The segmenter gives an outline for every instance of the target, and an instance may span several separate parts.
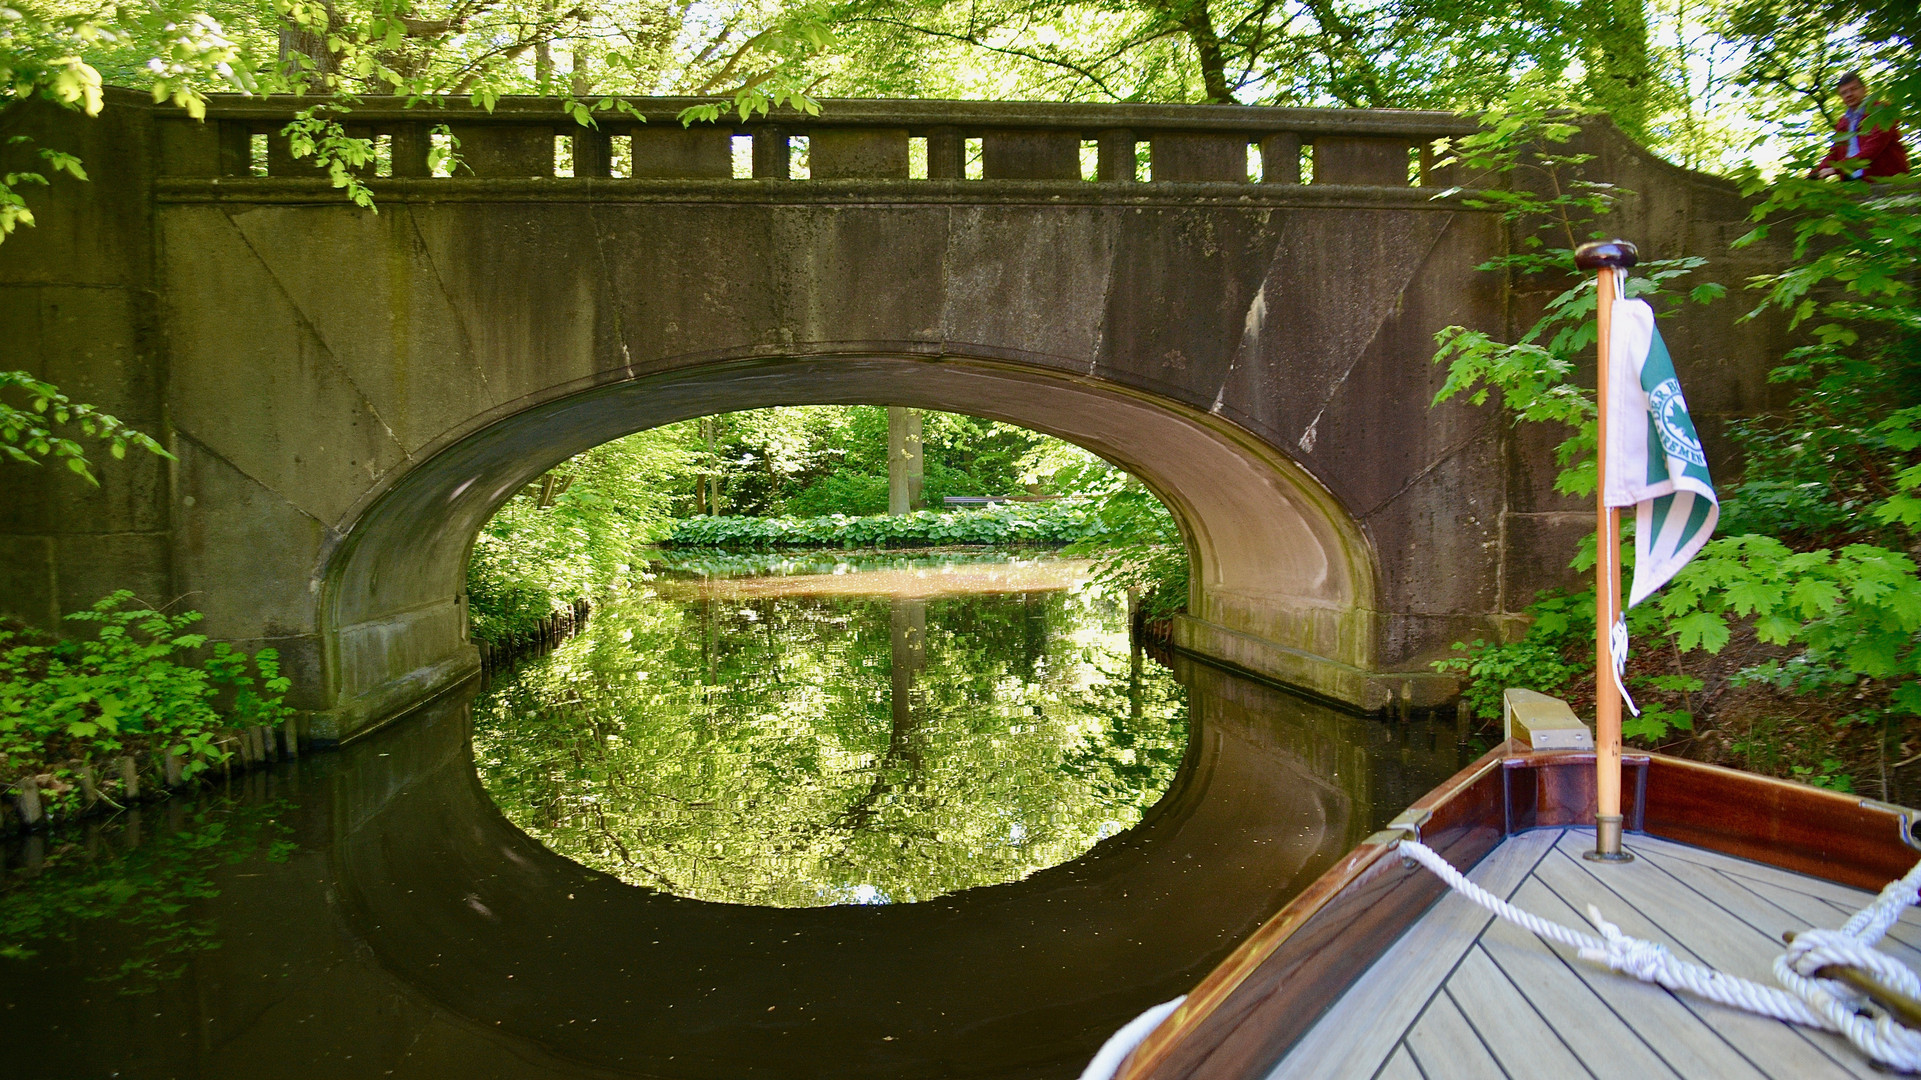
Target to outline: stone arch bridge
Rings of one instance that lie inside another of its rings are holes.
[[[116,91],[98,119],[24,106],[0,118],[6,130],[82,156],[92,182],[56,181],[31,228],[0,248],[0,365],[27,368],[159,435],[177,458],[105,462],[102,491],[11,465],[0,520],[0,603],[44,625],[118,587],[207,612],[209,634],[282,652],[318,739],[346,739],[471,676],[478,662],[465,630],[464,565],[475,532],[506,497],[574,453],[645,427],[720,411],[808,402],[896,404],[998,417],[1074,441],[1137,473],[1180,517],[1196,570],[1178,647],[1359,708],[1444,701],[1454,686],[1428,666],[1456,641],[1500,634],[1540,587],[1558,583],[1588,510],[1551,492],[1551,440],[1513,431],[1490,407],[1429,406],[1442,374],[1431,361],[1434,332],[1453,323],[1513,335],[1558,287],[1475,270],[1507,249],[1511,233],[1496,214],[1468,209],[1421,147],[1470,123],[1446,113],[1241,108],[833,101],[817,119],[680,128],[675,100],[635,100],[643,115],[583,132],[542,102],[412,111],[369,100],[351,118],[385,156],[370,178],[379,213],[358,209],[286,151],[287,103],[217,99],[203,123]],[[1748,208],[1728,185],[1666,165],[1599,123],[1583,129],[1588,175],[1635,191],[1613,226],[1657,255],[1708,254],[1727,283],[1767,264],[1764,248],[1727,256]],[[1776,326],[1737,322],[1732,302],[1668,328],[1711,445],[1718,418],[1761,409]],[[460,139],[460,175],[428,175],[433,123]]]

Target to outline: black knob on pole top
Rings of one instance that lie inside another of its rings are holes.
[[[1607,268],[1631,268],[1638,263],[1638,252],[1635,245],[1625,240],[1613,239],[1601,241],[1593,241],[1580,245],[1575,251],[1575,264],[1579,269],[1591,271]]]

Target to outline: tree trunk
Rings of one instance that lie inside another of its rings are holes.
[[[718,516],[720,512],[720,493],[719,464],[717,448],[717,424],[713,417],[706,417],[701,422],[701,428],[708,454],[708,474],[704,485],[705,491],[705,511],[710,516]]]
[[[1170,8],[1195,49],[1207,103],[1220,104],[1237,104],[1226,80],[1224,50],[1205,0],[1175,0]]]
[[[543,0],[539,7],[540,31],[541,36],[535,45],[535,81],[538,92],[543,95],[553,93],[555,69],[552,51],[552,28],[556,7],[556,0]]]
[[[314,83],[324,85],[338,70],[336,59],[327,45],[325,28],[302,27],[289,20],[283,20],[278,32],[278,53],[282,72],[292,78],[304,65]],[[331,1],[323,6],[329,28],[334,27],[339,21]],[[299,64],[295,56],[305,57],[308,65]]]
[[[571,93],[578,97],[587,97],[592,91],[590,42],[584,38],[575,38],[573,44],[570,83]]]
[[[1655,87],[1650,63],[1647,16],[1643,0],[1582,0],[1581,13],[1589,28],[1584,51],[1585,83],[1591,108],[1610,117],[1625,132],[1637,139],[1646,139],[1649,100]]]
[[[922,418],[919,410],[889,406],[888,411],[888,449],[889,515],[903,515],[920,508],[924,475],[922,444]]]

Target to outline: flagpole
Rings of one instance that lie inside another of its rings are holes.
[[[1621,696],[1614,675],[1610,638],[1620,611],[1620,548],[1619,511],[1606,504],[1611,329],[1616,281],[1614,270],[1631,268],[1639,259],[1634,245],[1619,239],[1582,244],[1575,252],[1576,267],[1597,273],[1597,538],[1596,561],[1596,849],[1586,857],[1599,861],[1630,861],[1633,856],[1622,849],[1623,816],[1621,805]]]

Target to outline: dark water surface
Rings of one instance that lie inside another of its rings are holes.
[[[233,789],[10,845],[0,886],[0,1038],[8,1077],[514,1077],[810,1078],[1072,1077],[1110,1031],[1148,1006],[1184,992],[1250,931],[1348,849],[1466,759],[1455,725],[1360,720],[1185,659],[1170,670],[1129,650],[1120,605],[1073,584],[1085,567],[1060,560],[978,555],[859,564],[823,557],[774,566],[726,560],[668,570],[635,596],[601,610],[584,635],[480,689],[451,696],[360,743],[247,778]]]

